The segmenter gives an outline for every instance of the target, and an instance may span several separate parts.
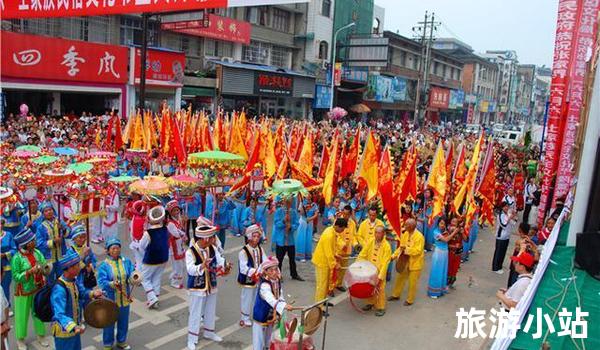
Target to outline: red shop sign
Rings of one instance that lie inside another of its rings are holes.
[[[161,85],[178,87],[183,86],[183,82],[185,65],[185,53],[148,49],[147,53],[146,68],[146,78],[147,84]],[[135,65],[134,69],[135,75],[135,82],[139,83],[140,72],[139,68],[140,64],[141,54],[140,49],[135,49]]]
[[[450,90],[443,88],[436,87],[432,87],[430,90],[429,103],[429,107],[447,109],[449,105],[450,94]]]
[[[254,93],[257,95],[268,95],[287,96],[291,96],[293,92],[293,77],[286,75],[264,72],[255,72],[255,80]]]
[[[126,47],[40,36],[1,31],[1,39],[3,46],[1,51],[2,65],[1,75],[7,77],[91,82],[112,83],[125,83],[128,78],[127,70],[128,54]]]
[[[252,27],[250,23],[212,14],[208,14],[208,26],[204,25],[203,21],[188,21],[165,23],[161,23],[161,29],[201,37],[211,38],[213,39],[245,44],[246,45],[250,43],[250,40]]]
[[[166,12],[228,7],[229,3],[237,1],[219,0],[117,0],[46,0],[42,1],[38,0],[3,0],[4,7],[3,8],[2,19],[29,18],[64,17],[106,15],[126,14],[129,13]]]

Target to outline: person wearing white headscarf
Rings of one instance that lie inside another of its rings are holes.
[[[257,290],[257,284],[259,277],[258,269],[262,263],[267,257],[260,244],[263,233],[259,225],[254,224],[248,227],[245,232],[247,243],[240,251],[238,255],[238,266],[239,270],[237,279],[238,283],[241,287],[241,315],[240,326],[244,327],[248,327],[252,325],[250,315],[252,307],[256,298]]]

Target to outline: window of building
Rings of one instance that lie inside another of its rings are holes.
[[[328,47],[328,43],[325,41],[321,41],[319,44],[318,58],[321,59],[326,60],[328,57],[328,51],[329,51]]]
[[[184,52],[188,54],[191,52],[189,52],[190,44],[189,37],[182,35],[178,38],[180,38],[180,48],[179,46],[180,51]]]
[[[269,22],[269,14],[268,7],[266,6],[262,6],[258,8],[258,24],[262,25],[263,26],[268,26]]]
[[[258,8],[256,7],[250,7],[246,8],[245,16],[245,20],[253,24],[258,24]]]
[[[277,8],[273,8],[272,27],[273,29],[284,32],[289,32],[290,26],[290,19],[291,17],[290,12],[282,10]]]
[[[274,45],[271,50],[271,65],[279,67],[288,68],[289,68],[289,57],[291,53],[290,49],[285,47],[277,46]]]
[[[331,7],[331,0],[323,0],[322,2],[321,15],[326,17],[330,17]]]
[[[251,63],[268,64],[269,57],[270,45],[266,43],[263,43],[258,41],[252,40],[248,46],[243,46],[243,60]]]
[[[142,31],[142,22],[141,18],[121,17],[120,38],[120,44],[125,45],[141,45],[143,36]],[[158,45],[158,24],[154,21],[149,21],[148,26],[148,44],[156,46]]]
[[[222,41],[209,39],[205,39],[204,43],[205,53],[206,56],[219,57],[232,57],[233,53],[233,44],[229,42]]]

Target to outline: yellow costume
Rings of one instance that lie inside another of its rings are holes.
[[[414,301],[418,285],[418,281],[424,264],[424,247],[425,241],[422,233],[415,229],[412,235],[405,231],[401,236],[399,247],[393,255],[392,259],[396,258],[400,255],[400,251],[403,250],[404,254],[409,256],[408,265],[406,269],[401,273],[396,273],[396,281],[392,293],[392,297],[399,298],[402,293],[407,279],[409,285],[408,290],[407,303],[412,304]]]
[[[363,220],[358,229],[357,236],[357,240],[360,245],[364,247],[366,246],[370,239],[374,237],[375,228],[378,226],[384,226],[383,222],[379,219],[376,218],[372,223],[368,217],[367,219]]]
[[[349,265],[349,258],[352,253],[352,249],[358,243],[356,238],[357,234],[355,221],[352,219],[348,219],[348,226],[339,236],[342,242],[342,244],[335,253],[340,257],[340,269],[337,278],[336,287],[342,286],[343,279]]]
[[[374,264],[378,270],[378,276],[380,283],[379,293],[369,299],[368,304],[373,304],[377,310],[381,310],[385,309],[386,303],[385,293],[387,268],[392,254],[390,245],[384,237],[381,242],[378,242],[374,239],[370,240],[363,249],[358,257],[358,260],[367,260]]]
[[[325,299],[329,291],[331,276],[337,264],[336,257],[336,252],[343,244],[333,227],[328,227],[323,232],[316,246],[311,260],[315,268],[316,281],[315,292],[315,302]]]

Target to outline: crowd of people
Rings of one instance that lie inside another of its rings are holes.
[[[195,349],[200,336],[218,342],[222,340],[216,333],[215,324],[219,277],[234,272],[241,287],[240,304],[240,327],[252,327],[253,349],[268,349],[272,329],[280,315],[293,307],[285,302],[282,290],[282,265],[287,254],[291,279],[303,281],[296,264],[311,261],[315,271],[315,303],[347,290],[344,280],[351,261],[369,261],[377,268],[376,291],[363,307],[364,311],[374,310],[376,316],[385,316],[386,302],[401,300],[406,289],[405,306],[417,303],[417,287],[422,274],[428,274],[427,296],[437,299],[453,290],[462,264],[467,263],[478,241],[478,231],[485,226],[480,219],[481,199],[476,196],[474,216],[468,216],[447,205],[440,214],[433,216],[432,210],[435,193],[426,185],[439,139],[448,153],[462,139],[474,139],[451,129],[442,133],[411,129],[410,125],[375,123],[373,128],[380,144],[388,144],[397,160],[413,146],[418,149],[417,171],[418,195],[401,203],[402,231],[397,232],[391,227],[379,195],[368,201],[365,186],[351,175],[338,179],[331,203],[326,204],[320,188],[312,190],[308,196],[272,197],[263,192],[253,193],[248,187],[233,193],[199,190],[184,199],[175,194],[160,196],[131,193],[121,198],[115,189],[105,197],[106,216],[90,218],[89,228],[70,217],[68,203],[47,195],[39,188],[37,198],[2,207],[2,287],[12,315],[18,350],[27,349],[28,325],[31,317],[40,346],[48,346],[45,324],[34,311],[37,295],[47,286],[53,286],[48,294],[52,304],[51,327],[56,349],[81,349],[81,335],[85,330],[82,308],[88,301],[103,295],[118,305],[118,322],[103,329],[104,349],[130,349],[127,339],[132,287],[140,282],[145,292],[147,308],[160,310],[161,279],[169,262],[172,266],[169,278],[170,286],[189,290],[188,349]],[[494,144],[496,162],[495,249],[490,269],[498,274],[509,268],[507,288],[499,289],[497,296],[506,308],[514,307],[524,293],[539,255],[537,246],[545,243],[556,220],[556,213],[552,214],[541,229],[534,226],[539,191],[536,185],[535,153]],[[31,143],[46,148],[68,146],[79,149],[99,148],[98,135],[102,137],[108,118],[84,115],[80,118],[42,118],[9,116],[0,126],[0,139],[10,147]],[[151,150],[146,158],[130,161],[120,149],[112,175],[171,175],[178,172],[180,164]],[[349,123],[320,122],[320,137],[315,137],[313,165],[322,163],[321,152],[337,129],[351,138],[356,132]],[[245,243],[234,262],[225,260],[224,249],[228,235],[245,236]],[[106,252],[105,261],[99,262],[89,244],[103,245]],[[504,262],[510,239],[516,232],[518,236],[508,266]],[[119,231],[119,218],[128,220],[126,232]],[[432,254],[429,271],[424,271],[426,254]],[[386,283],[394,280],[391,295],[386,298]],[[315,165],[312,175],[319,178],[320,169]],[[4,336],[10,319],[3,318]],[[366,129],[361,134],[361,145],[366,138]],[[473,151],[473,144],[466,144],[469,153]],[[122,245],[125,236],[131,245]]]

